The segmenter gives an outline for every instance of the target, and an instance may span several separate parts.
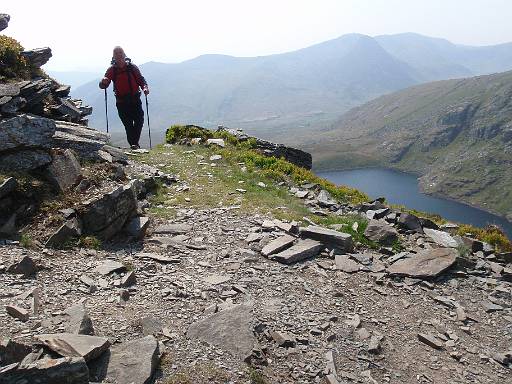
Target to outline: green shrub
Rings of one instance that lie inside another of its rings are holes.
[[[495,247],[498,251],[507,252],[512,252],[512,243],[507,237],[503,231],[498,227],[494,225],[490,225],[484,228],[478,228],[471,225],[464,224],[460,225],[457,233],[462,236],[469,235],[479,240],[490,244]]]
[[[4,35],[0,35],[0,76],[10,79],[30,79],[32,75],[37,69],[33,68],[21,54],[24,49],[18,41],[10,37]]]

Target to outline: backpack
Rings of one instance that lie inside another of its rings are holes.
[[[128,95],[122,96],[118,96],[117,91],[116,85],[117,73],[117,68],[115,65],[115,61],[112,57],[111,63],[113,70],[113,75],[112,77],[114,94],[115,94],[117,99],[123,98],[125,102],[131,101],[132,102],[140,97],[140,91],[134,94],[132,92]],[[133,89],[132,86],[132,77],[133,69],[132,64],[130,58],[125,58],[127,75],[128,79],[128,83],[131,92]]]

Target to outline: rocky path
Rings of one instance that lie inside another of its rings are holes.
[[[94,334],[108,339],[112,349],[154,335],[160,344],[158,354],[164,354],[155,375],[157,383],[247,383],[262,377],[248,370],[246,362],[262,373],[267,383],[385,383],[512,383],[510,368],[512,330],[511,285],[501,277],[496,279],[496,263],[465,268],[461,264],[428,280],[394,276],[387,272],[398,257],[356,248],[344,257],[334,257],[324,250],[315,258],[287,265],[276,261],[275,255],[265,256],[282,236],[295,239],[296,227],[267,217],[241,215],[236,209],[220,208],[208,210],[179,210],[177,219],[169,223],[155,217],[145,241],[121,249],[32,252],[15,246],[2,246],[0,284],[2,290],[0,305],[17,305],[24,314],[5,311],[0,312],[0,336],[19,342],[33,342],[38,335],[71,332],[71,317],[64,312],[77,304],[83,305],[91,320]],[[137,366],[150,365],[149,371],[138,369],[136,376],[141,384],[157,366],[155,348],[150,347],[146,354],[137,354]],[[39,271],[26,278],[13,273],[12,261],[24,256],[33,259]],[[428,236],[415,234],[416,251],[442,249]],[[91,381],[117,377],[110,372],[110,376],[91,377]],[[405,254],[405,261],[415,255]]]

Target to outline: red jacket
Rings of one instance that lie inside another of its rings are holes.
[[[140,92],[138,87],[142,88],[148,84],[142,75],[139,69],[136,65],[130,63],[123,68],[118,68],[115,64],[108,68],[105,74],[105,77],[114,82],[114,91],[118,102],[123,102],[128,95],[136,95]]]

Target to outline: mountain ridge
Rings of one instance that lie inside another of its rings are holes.
[[[419,83],[450,77],[464,77],[477,74],[476,70],[489,71],[489,56],[493,58],[496,71],[506,68],[511,69],[512,46],[505,44],[497,47],[466,47],[448,43],[456,52],[449,55],[438,49],[434,61],[425,59],[430,53],[397,57],[390,53],[391,47],[385,49],[383,41],[390,38],[381,36],[374,37],[358,34],[350,34],[291,52],[257,57],[241,57],[213,54],[202,55],[180,63],[166,64],[152,62],[140,65],[150,84],[152,92],[150,98],[154,126],[155,135],[162,137],[169,121],[213,127],[219,125],[236,126],[266,139],[283,141],[290,138],[289,132],[293,129],[294,140],[310,130],[328,126],[349,109],[381,95]],[[73,93],[87,101],[95,108],[90,124],[100,127],[104,124],[104,104],[103,95],[97,88],[96,80],[78,88]],[[409,40],[428,41],[435,46],[441,39],[412,35],[392,37],[400,42],[406,51],[410,51],[414,44]],[[111,99],[111,126],[115,130],[123,130],[114,112],[114,105]],[[456,60],[473,63],[474,70],[466,69]],[[467,59],[474,54],[473,61]],[[443,61],[438,58],[445,54]]]

